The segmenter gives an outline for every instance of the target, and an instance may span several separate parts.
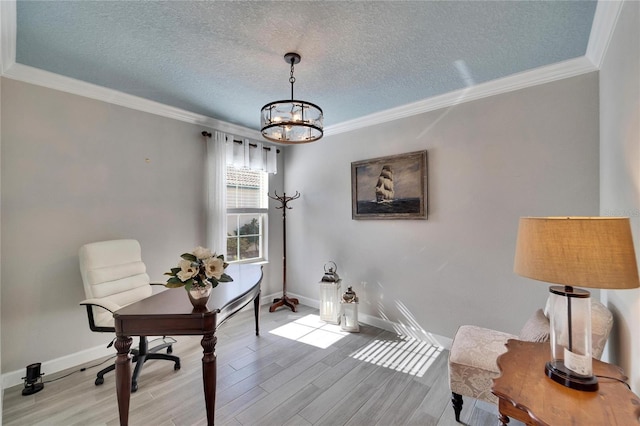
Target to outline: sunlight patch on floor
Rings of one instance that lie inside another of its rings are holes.
[[[310,314],[297,320],[270,331],[270,333],[275,335],[307,344],[323,349],[327,348],[350,333],[341,331],[340,326],[326,323],[317,315]]]
[[[428,369],[443,351],[442,347],[432,345],[426,342],[417,339],[409,338],[399,338],[396,340],[381,340],[377,339],[358,351],[351,355],[353,358],[391,369],[414,376],[421,377],[425,374]]]

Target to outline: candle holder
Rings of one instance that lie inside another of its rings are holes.
[[[359,332],[358,313],[358,298],[355,292],[353,291],[351,286],[349,286],[346,292],[343,294],[341,302],[341,330],[349,332]]]

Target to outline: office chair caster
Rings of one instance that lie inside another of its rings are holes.
[[[174,366],[174,370],[180,370],[181,366],[180,362],[175,362]]]
[[[96,386],[101,385],[104,383],[104,378],[102,377],[97,377],[95,381],[95,384]]]

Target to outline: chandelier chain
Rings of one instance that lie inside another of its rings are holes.
[[[293,84],[295,82],[294,71],[294,63],[292,59],[291,63],[290,76],[289,82]]]
[[[296,78],[295,80],[294,73],[294,60],[292,57],[291,61],[290,76],[289,81],[291,84],[291,98],[293,101],[294,97],[294,85]]]

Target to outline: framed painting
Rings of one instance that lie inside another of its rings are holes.
[[[351,163],[352,198],[352,219],[356,220],[367,219],[427,219],[427,150],[360,161]]]

